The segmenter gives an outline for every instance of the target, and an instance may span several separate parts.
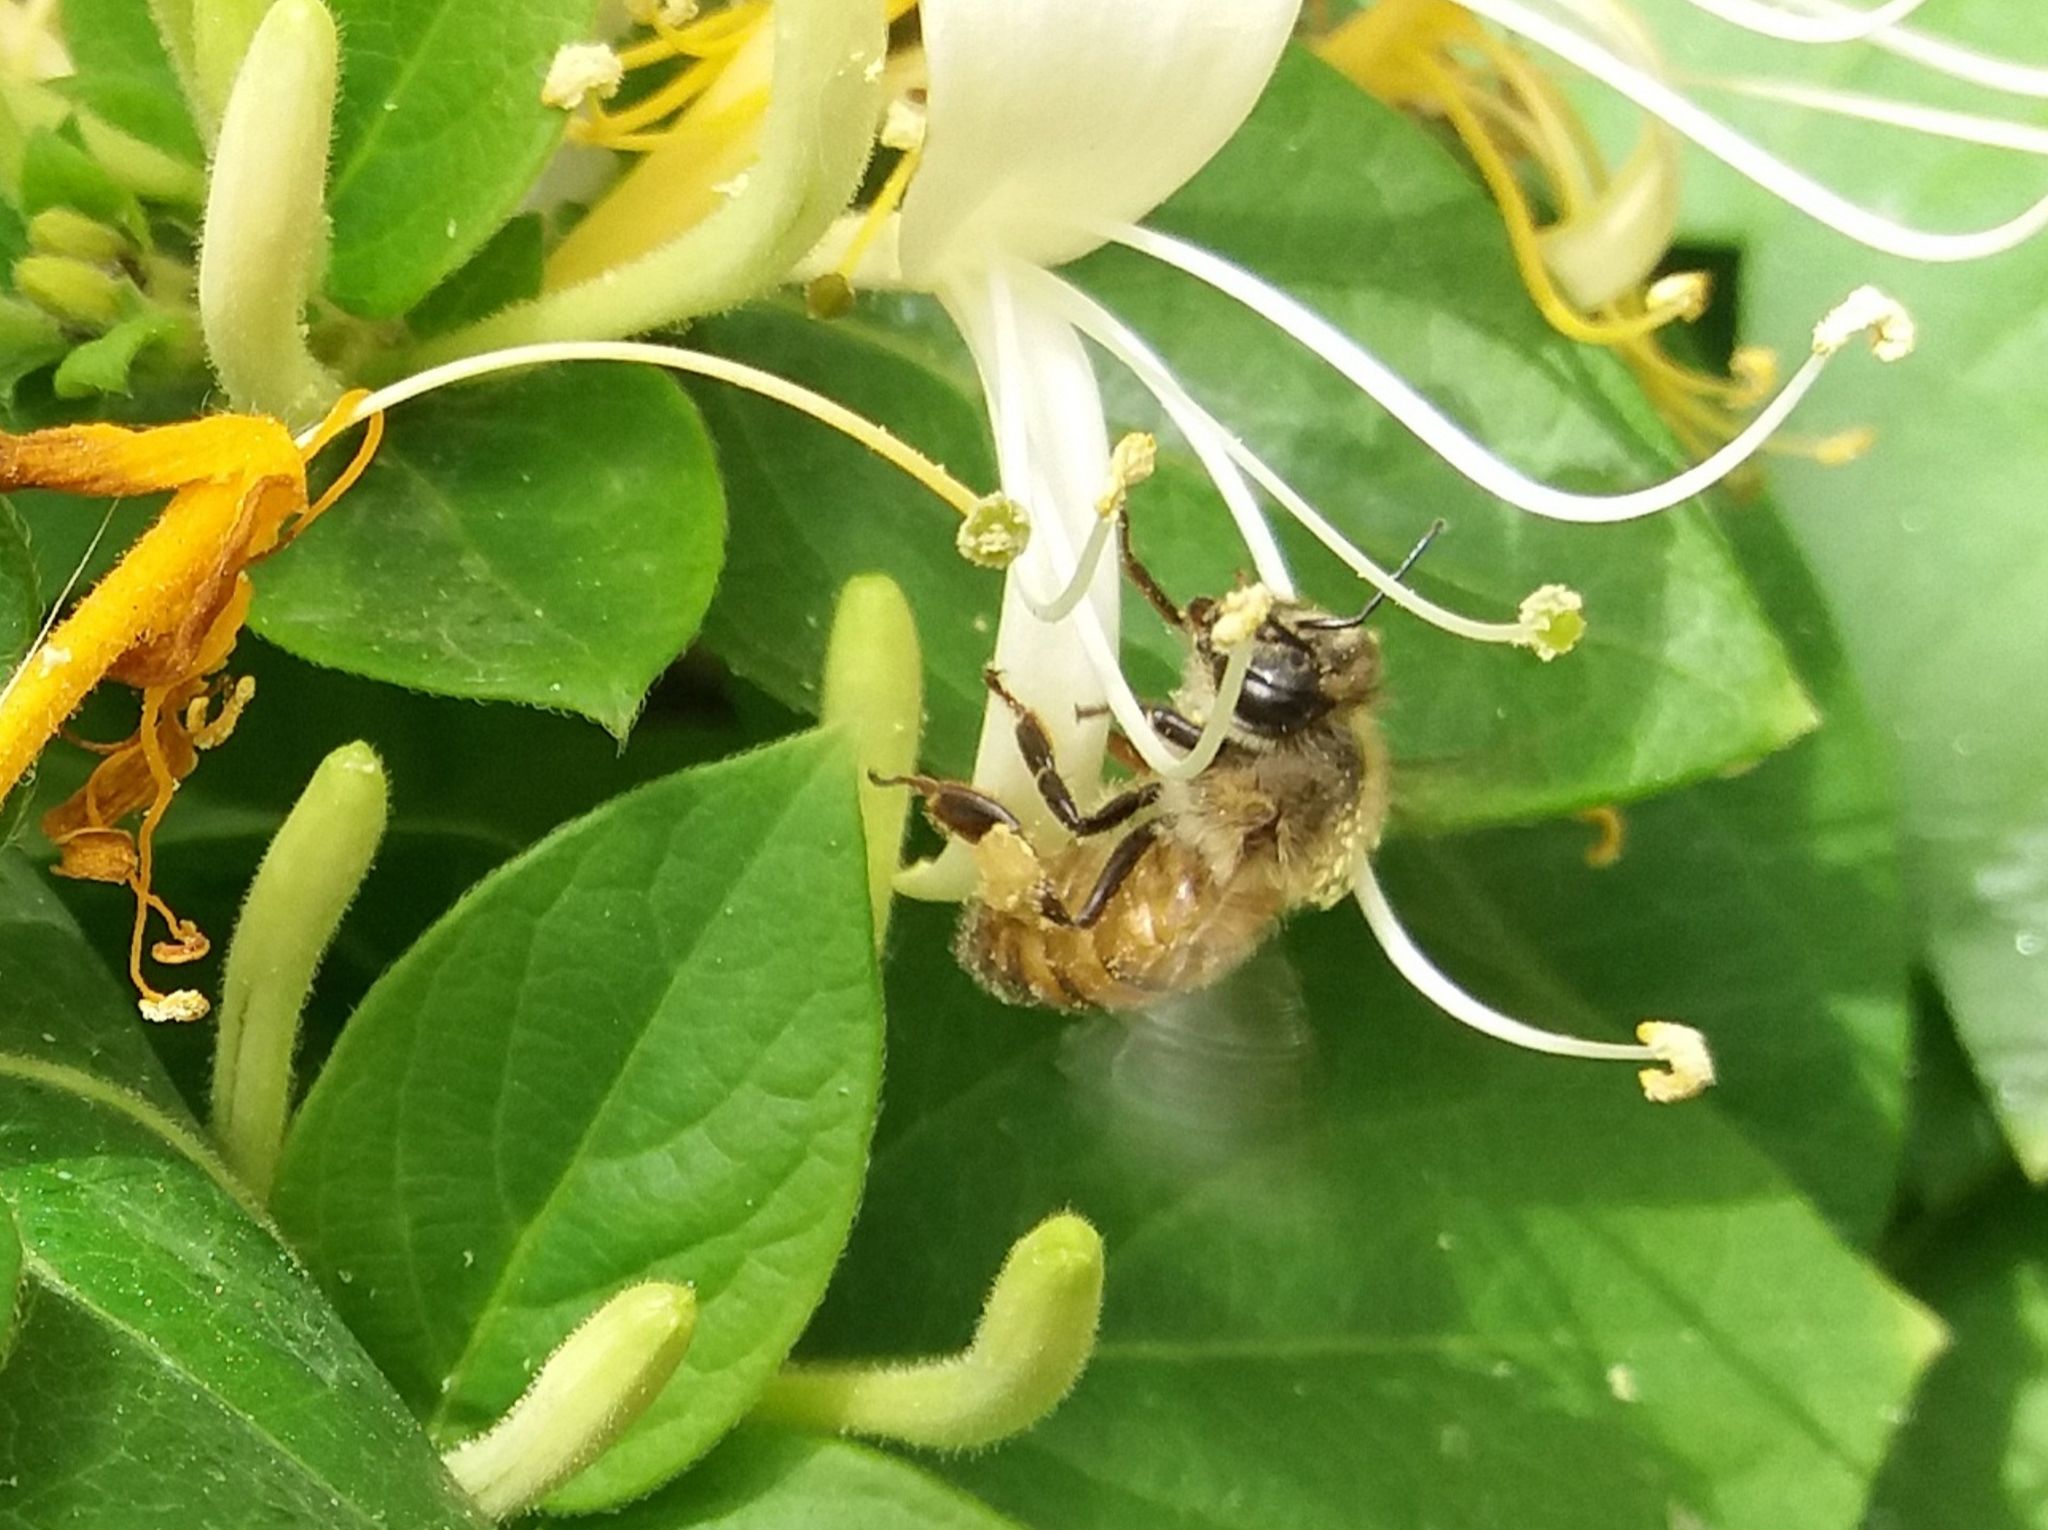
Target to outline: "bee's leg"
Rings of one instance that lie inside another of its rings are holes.
[[[1193,750],[1201,740],[1201,727],[1170,706],[1151,703],[1145,707],[1145,716],[1155,732],[1165,740],[1184,749]],[[1113,732],[1106,745],[1111,757],[1134,772],[1145,772],[1149,767],[1129,739],[1120,732]],[[1077,720],[1084,721],[1106,715],[1111,711],[1105,704],[1076,708]]]
[[[1047,888],[1041,893],[1040,910],[1049,923],[1086,931],[1099,922],[1109,902],[1156,840],[1156,829],[1148,823],[1136,828],[1119,841],[1108,856],[1094,885],[1078,911],[1070,914],[1055,892]]]
[[[1155,704],[1146,706],[1145,712],[1148,722],[1160,737],[1182,749],[1192,750],[1201,742],[1203,728],[1170,706]]]
[[[1187,617],[1137,556],[1131,539],[1128,515],[1119,517],[1117,532],[1120,557],[1127,577],[1168,625],[1178,630],[1187,630]]]
[[[928,816],[942,832],[970,844],[977,844],[998,825],[1022,836],[1022,825],[1015,815],[999,801],[967,783],[916,774],[886,777],[869,772],[869,781],[878,786],[908,786],[922,796]]]
[[[1056,820],[1075,835],[1085,837],[1115,828],[1155,801],[1160,790],[1157,781],[1148,781],[1119,794],[1091,813],[1083,813],[1058,768],[1051,741],[1040,719],[1006,688],[998,672],[991,668],[983,672],[988,689],[1008,706],[1016,717],[1015,740],[1041,795]]]

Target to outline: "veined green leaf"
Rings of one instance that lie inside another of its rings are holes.
[[[948,969],[933,915],[906,907],[891,975],[891,1086],[859,1232],[810,1344],[821,1354],[938,1353],[961,1342],[981,1293],[961,1271],[991,1267],[1009,1241],[1052,1206],[1072,1205],[1101,1227],[1108,1246],[1107,1303],[1098,1351],[1072,1399],[1015,1445],[945,1464],[946,1474],[1028,1521],[1076,1527],[1378,1530],[1426,1524],[1629,1530],[1685,1518],[1726,1530],[1849,1530],[1909,1388],[1939,1342],[1939,1326],[1838,1241],[1794,1188],[1709,1106],[1650,1107],[1623,1068],[1529,1056],[1462,1032],[1398,985],[1349,909],[1306,918],[1287,944],[1301,983],[1280,962],[1254,965],[1237,985],[1142,1016],[1078,1027],[994,1006]],[[1463,914],[1433,883],[1391,867],[1395,900],[1425,932]],[[1567,1025],[1584,1014],[1558,993],[1546,1017]]]
[[[541,87],[558,48],[591,36],[597,0],[536,0],[510,7],[487,0],[332,0],[344,48],[328,199],[334,234],[326,291],[340,305],[366,318],[396,318],[471,257],[512,214],[561,134],[567,115],[541,104]]]
[[[602,1508],[649,1491],[701,1454],[741,1416],[805,1323],[843,1243],[862,1180],[880,1067],[880,1015],[852,768],[838,740],[813,736],[668,779],[621,798],[561,831],[486,880],[374,987],[351,1022],[290,1137],[276,1195],[278,1212],[369,1349],[445,1443],[483,1427],[518,1395],[534,1365],[621,1284],[651,1277],[692,1282],[700,1309],[695,1340],[677,1377],[624,1441],[557,1497],[563,1508]]]
[[[556,368],[421,399],[393,415],[385,445],[363,480],[289,552],[259,570],[251,624],[265,637],[315,662],[441,694],[513,701],[586,715],[623,737],[650,683],[693,637],[719,575],[724,537],[724,503],[709,445],[695,412],[668,380],[643,369],[583,366]]]
[[[654,1496],[628,1506],[604,1523],[610,1530],[842,1530],[1019,1530],[1015,1523],[915,1465],[866,1446],[742,1429],[679,1481]]]
[[[291,1255],[244,1209],[244,1197],[176,1104],[137,1033],[134,1012],[14,857],[0,867],[0,1200],[11,1206],[26,1278],[7,1365],[0,1372],[0,1520],[12,1526],[67,1525],[123,1530],[147,1522],[200,1530],[297,1525],[471,1527],[478,1524],[425,1439]]]

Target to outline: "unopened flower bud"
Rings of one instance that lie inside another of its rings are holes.
[[[696,1302],[689,1286],[657,1281],[631,1287],[614,1296],[554,1350],[525,1393],[489,1431],[446,1452],[443,1464],[484,1513],[498,1520],[525,1511],[596,1460],[624,1434],[661,1392],[683,1359],[695,1328]]]
[[[76,327],[98,331],[111,327],[126,314],[135,295],[131,283],[97,264],[68,255],[30,254],[15,261],[12,274],[16,290],[60,321]]]
[[[770,1382],[755,1416],[771,1422],[820,1432],[857,1434],[929,1448],[958,1450],[984,1447],[1023,1432],[1051,1412],[1073,1388],[1093,1351],[1101,1306],[1104,1263],[1101,1237],[1088,1222],[1071,1212],[1049,1217],[1015,1244],[996,1279],[969,1347],[958,1355],[896,1364],[791,1365]]]
[[[278,0],[263,18],[243,56],[222,119],[210,185],[199,268],[198,305],[209,358],[234,404],[300,425],[318,417],[340,392],[339,384],[307,348],[304,314],[326,251],[325,181],[337,76],[337,39],[332,19],[318,0]]]
[[[27,231],[30,247],[38,252],[69,256],[95,263],[109,263],[126,254],[132,248],[128,236],[120,230],[68,207],[52,207],[39,212],[30,220]]]

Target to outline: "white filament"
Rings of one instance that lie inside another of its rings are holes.
[[[1662,483],[1610,496],[1563,491],[1528,477],[1494,455],[1367,350],[1304,305],[1240,267],[1198,247],[1148,229],[1132,226],[1115,231],[1115,240],[1184,271],[1245,305],[1291,336],[1345,376],[1452,467],[1483,490],[1526,511],[1561,521],[1604,524],[1630,520],[1669,509],[1717,484],[1753,456],[1789,416],[1818,379],[1828,357],[1813,354],[1741,432],[1707,458]]]
[[[2048,226],[2048,198],[2043,198],[2015,217],[1985,229],[1954,233],[1931,232],[1903,224],[1857,205],[1767,151],[1700,108],[1659,79],[1624,60],[1576,30],[1544,16],[1517,0],[1460,0],[1466,9],[1540,46],[1597,79],[1757,184],[1823,225],[1872,248],[1904,258],[1931,263],[1953,263],[1981,259],[2015,247]],[[1895,42],[1900,33],[1879,33],[1879,45]]]
[[[1761,0],[1688,0],[1695,7],[1733,25],[1775,39],[1802,44],[1825,45],[1860,41],[1885,31],[1918,10],[1925,0],[1893,0],[1870,11],[1855,11],[1843,6],[1838,14],[1804,16]]]
[[[1704,87],[1852,119],[1909,130],[1927,136],[2048,157],[2048,128],[2026,123],[1947,110],[1865,94],[1768,79],[1744,77],[1699,77],[1692,82]]]
[[[1042,279],[1059,287],[1057,294],[1047,293],[1076,327],[1127,369],[1152,394],[1208,466],[1211,453],[1223,458],[1234,474],[1241,468],[1356,574],[1404,610],[1456,636],[1483,642],[1518,644],[1526,641],[1526,631],[1517,623],[1486,623],[1446,609],[1394,578],[1347,539],[1279,475],[1188,394],[1164,360],[1130,328],[1087,294],[1049,275]],[[1263,582],[1284,598],[1289,588],[1268,575],[1257,543],[1252,548]]]
[[[1353,881],[1356,899],[1371,930],[1394,967],[1411,986],[1450,1017],[1493,1038],[1532,1051],[1575,1058],[1656,1063],[1664,1060],[1662,1054],[1645,1045],[1585,1040],[1544,1030],[1499,1012],[1465,991],[1430,961],[1395,917],[1367,857],[1360,857]]]

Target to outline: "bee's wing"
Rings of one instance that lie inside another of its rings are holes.
[[[1114,1117],[1117,1135],[1136,1153],[1199,1165],[1234,1158],[1296,1135],[1314,1114],[1315,1038],[1306,1018],[1300,982],[1282,948],[1274,942],[1220,983],[1195,993],[1170,996],[1145,1010],[1087,1021],[1071,1029],[1061,1052],[1061,1069]]]

